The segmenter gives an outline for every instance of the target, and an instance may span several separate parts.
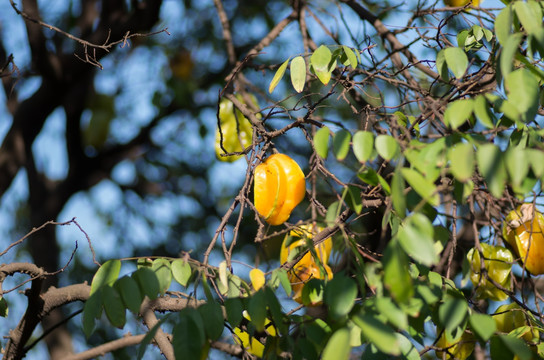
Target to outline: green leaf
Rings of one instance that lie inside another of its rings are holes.
[[[395,299],[399,302],[405,302],[413,296],[414,291],[411,278],[408,269],[408,258],[405,252],[402,250],[398,241],[393,240],[389,242],[385,250],[382,262],[384,267],[384,277],[383,281],[385,285],[389,290]]]
[[[444,124],[449,125],[452,129],[456,129],[467,121],[470,117],[472,113],[474,101],[471,99],[463,99],[461,100],[457,100],[449,104],[444,114]]]
[[[496,323],[492,316],[485,314],[474,313],[469,317],[469,322],[470,326],[473,331],[481,340],[485,342],[495,333],[496,329]]]
[[[337,159],[340,161],[344,160],[349,153],[351,137],[351,133],[344,129],[342,129],[335,133],[333,137],[333,151]]]
[[[461,49],[457,47],[449,47],[444,50],[444,56],[448,67],[452,72],[457,79],[461,79],[467,69],[468,65],[468,59],[466,53]]]
[[[400,172],[400,168],[398,166],[393,175],[391,183],[391,192],[393,205],[398,215],[402,218],[404,218],[406,211],[406,198],[404,194],[405,185],[404,180]]]
[[[445,49],[439,51],[436,58],[436,64],[437,70],[443,80],[448,81],[449,79],[448,67],[446,62],[445,55]]]
[[[357,187],[352,185],[348,185],[348,187],[344,190],[348,192],[347,193],[346,201],[350,208],[356,212],[358,214],[360,214],[362,210],[363,206],[362,207],[361,190]]]
[[[511,6],[507,6],[502,10],[500,11],[496,18],[494,26],[496,36],[501,45],[505,46],[504,45],[512,32],[512,11]]]
[[[309,305],[319,303],[323,301],[324,285],[324,281],[316,278],[312,278],[305,284],[302,290],[301,298],[304,305]]]
[[[200,360],[202,351],[206,340],[202,328],[203,330],[202,320],[196,311],[180,313],[179,321],[174,326],[172,336],[173,336],[172,343],[174,350],[175,359]]]
[[[490,112],[490,106],[487,102],[486,98],[482,95],[478,95],[474,100],[474,113],[476,116],[485,127],[489,129],[493,129],[494,127],[492,116]]]
[[[112,285],[118,278],[121,266],[121,260],[109,260],[102,265],[98,270],[94,276],[91,285],[91,289],[90,294],[92,294],[99,288],[105,285]]]
[[[513,8],[516,14],[519,19],[525,30],[528,34],[532,35],[538,32],[542,27],[542,11],[540,10],[540,6],[532,7],[530,3],[522,2],[513,2]]]
[[[367,131],[357,131],[353,137],[353,150],[356,157],[359,162],[364,163],[371,159],[374,149],[374,133]]]
[[[330,80],[332,72],[336,66],[336,61],[334,61],[334,65],[331,66],[332,54],[329,48],[323,45],[321,45],[312,55],[310,59],[310,63],[316,75],[323,84],[327,85]]]
[[[278,282],[280,283],[283,288],[285,292],[288,297],[291,293],[292,289],[291,290],[291,285],[287,275],[287,271],[283,268],[279,268],[274,270],[271,275],[270,284],[275,287]]]
[[[177,259],[172,262],[171,267],[173,278],[180,284],[185,287],[186,287],[192,274],[192,270],[191,267],[187,261],[181,259]]]
[[[95,319],[100,318],[102,310],[102,291],[98,290],[89,296],[89,297],[85,303],[83,310],[82,322],[83,327],[83,331],[86,337],[89,338],[93,331],[95,326]]]
[[[112,325],[116,327],[121,329],[124,327],[126,320],[126,310],[122,301],[121,297],[117,291],[113,287],[109,286],[102,286],[102,303],[104,307],[106,315]]]
[[[400,349],[403,356],[403,359],[410,360],[420,360],[421,358],[418,351],[412,342],[406,338],[406,337],[399,333],[396,333],[396,336],[400,345]]]
[[[214,341],[219,339],[222,334],[224,325],[223,313],[221,307],[216,301],[210,301],[198,307],[198,311],[202,317],[204,329],[207,336],[210,340]]]
[[[4,297],[0,297],[0,316],[3,317],[7,317],[9,312],[9,309],[8,304],[5,298]]]
[[[291,81],[294,88],[298,93],[302,92],[306,81],[306,64],[304,58],[301,56],[296,56],[291,62],[290,73],[291,71]]]
[[[224,301],[224,305],[226,312],[228,321],[232,327],[237,327],[242,319],[243,307],[242,301],[238,298],[229,298]]]
[[[157,331],[162,325],[170,316],[170,314],[167,314],[156,323],[146,334],[140,343],[139,347],[138,348],[137,360],[141,360],[142,359],[144,355],[146,350],[151,343],[154,338]]]
[[[388,196],[391,192],[390,186],[387,182],[381,175],[377,174],[375,170],[371,168],[366,168],[366,169],[356,175],[361,179],[361,181],[373,186],[381,185],[386,193]]]
[[[172,278],[172,272],[170,266],[170,262],[165,259],[157,259],[153,261],[152,269],[155,273],[159,282],[160,288],[160,293],[163,295],[170,286]]]
[[[330,131],[328,127],[324,126],[317,131],[314,136],[314,146],[317,153],[321,158],[326,159],[327,157],[329,145],[329,141]]]
[[[275,74],[269,86],[269,93],[272,93],[283,77],[288,65],[290,59],[287,59],[278,69]]]
[[[492,359],[496,359],[500,360],[505,359],[513,359],[515,354],[519,360],[528,360],[533,359],[532,352],[524,341],[520,339],[513,336],[499,334],[492,337],[490,343],[490,354]]]
[[[135,314],[139,314],[141,304],[143,300],[143,296],[140,291],[138,284],[133,278],[128,276],[124,276],[118,280],[115,284],[115,288],[119,293],[124,304],[129,310]]]
[[[394,158],[397,154],[400,148],[398,143],[397,143],[396,139],[389,135],[377,135],[375,142],[375,146],[378,153],[384,160],[389,161]]]
[[[521,116],[521,120],[527,123],[533,120],[536,116],[539,104],[539,81],[529,70],[521,68],[512,72],[506,76],[505,84],[508,94],[508,99],[516,108]]]
[[[540,150],[534,149],[526,149],[527,156],[530,162],[533,172],[537,178],[541,178],[544,174],[544,152]]]
[[[275,292],[269,286],[264,289],[269,312],[272,318],[272,322],[275,326],[276,330],[281,334],[287,334],[289,329],[284,320],[284,316],[281,305],[276,296]],[[265,321],[265,326],[268,331],[270,327],[270,323],[267,325]]]
[[[397,356],[401,354],[399,345],[400,345],[395,333],[392,329],[373,316],[365,313],[360,313],[353,317],[352,319],[355,324],[361,328],[361,331],[364,337],[378,348],[382,352],[390,355]]]
[[[315,51],[312,55],[310,59],[310,63],[312,67],[313,67],[315,71],[328,71],[330,62],[332,58],[332,54],[329,48],[325,45],[321,45]]]
[[[505,155],[505,164],[511,180],[514,187],[520,186],[527,175],[529,171],[529,159],[524,149],[518,146],[509,147]]]
[[[353,280],[345,276],[339,274],[329,281],[327,283],[325,287],[324,300],[329,307],[329,314],[334,318],[338,319],[346,315],[350,312],[354,305],[357,294],[357,285]]]
[[[400,309],[395,305],[391,298],[387,297],[377,297],[375,302],[376,308],[380,314],[382,314],[392,325],[401,330],[407,330],[408,326],[408,318],[406,314]]]
[[[523,39],[523,34],[517,33],[512,35],[507,38],[500,55],[500,70],[503,77],[506,77],[511,71],[515,56],[518,52],[519,45]]]
[[[343,45],[342,48],[348,60],[348,63],[344,63],[345,66],[349,65],[354,69],[356,68],[358,63],[357,58],[357,57],[351,48],[348,47]]]
[[[335,201],[328,207],[325,221],[328,225],[329,226],[335,223],[336,221],[337,216],[338,216],[341,209],[340,206],[341,206],[339,202]]]
[[[465,182],[471,178],[473,174],[475,169],[474,150],[472,144],[466,143],[457,143],[454,147],[450,149],[448,156],[450,161],[450,168],[451,172],[456,179],[462,182]]]
[[[476,156],[478,167],[480,172],[484,177],[488,185],[488,188],[495,197],[500,198],[502,194],[507,175],[501,151],[495,144],[484,144],[478,148]]]
[[[468,312],[468,306],[467,301],[463,298],[452,296],[448,296],[444,298],[444,303],[440,306],[438,310],[439,320],[442,326],[447,332],[451,334],[458,326],[462,324],[466,317]]]
[[[323,352],[322,357],[323,360],[348,360],[350,357],[350,353],[351,349],[350,344],[350,332],[348,328],[342,327],[334,332],[327,343]]]
[[[423,199],[429,203],[434,206],[438,206],[440,202],[440,198],[435,185],[431,182],[424,178],[417,170],[410,168],[402,168],[401,173],[404,178],[410,185]]]
[[[405,219],[397,234],[400,243],[403,248],[410,257],[424,265],[430,266],[438,262],[439,258],[435,250],[434,242],[434,228],[428,218],[424,215],[420,213],[414,213]]]
[[[264,330],[265,322],[267,313],[266,306],[266,297],[264,292],[261,288],[261,290],[254,293],[249,299],[248,308],[248,312],[251,318],[251,322],[255,325],[256,330],[260,332]]]
[[[160,284],[154,271],[148,268],[141,268],[132,274],[132,276],[138,284],[142,293],[147,296],[151,299],[155,299],[160,291]]]

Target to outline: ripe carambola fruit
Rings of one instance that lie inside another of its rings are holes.
[[[442,331],[442,333],[439,339],[435,345],[436,348],[440,348],[447,349],[447,355],[444,357],[447,359],[451,359],[464,360],[470,356],[474,349],[476,340],[472,334],[466,331],[462,335],[459,339],[451,340],[447,338],[446,331]],[[436,355],[438,359],[443,359],[445,354],[444,355],[444,351],[435,350]],[[437,332],[441,332],[438,329]]]
[[[306,282],[314,278],[331,280],[333,276],[332,270],[327,264],[332,248],[332,239],[329,237],[315,247],[315,252],[324,269],[320,270],[319,266],[310,251],[305,254],[298,263],[297,262],[288,273],[288,278],[291,284],[293,292],[293,299],[302,304],[302,292]],[[297,253],[307,250],[307,240],[311,241],[313,234],[309,226],[304,225],[292,231],[285,237],[280,250],[280,261],[282,264],[296,257]],[[317,226],[317,233],[323,229]],[[293,238],[300,238],[294,241]],[[314,306],[319,304],[310,304]]]
[[[289,218],[292,211],[303,199],[305,194],[305,180],[303,172],[297,163],[287,155],[281,154],[273,154],[264,162],[260,164],[255,168],[254,181],[254,203],[257,210],[267,223],[274,225],[279,225],[285,222]]]
[[[497,326],[497,330],[504,333],[509,333],[513,330],[527,325],[528,327],[522,337],[525,341],[538,341],[539,333],[537,329],[533,327],[531,315],[525,314],[519,305],[515,303],[505,304],[498,307],[493,316]]]
[[[513,249],[516,254],[529,272],[534,275],[544,274],[544,236],[543,232],[544,226],[544,216],[536,210],[532,203],[526,203],[521,205],[515,210],[510,212],[505,219],[503,226],[503,237]]]
[[[507,249],[501,246],[493,246],[485,243],[481,243],[484,260],[484,265],[487,272],[487,276],[505,288],[511,291],[511,269],[514,258],[511,252]],[[471,281],[476,288],[476,294],[478,298],[488,298],[497,301],[503,301],[507,299],[508,295],[497,287],[481,274],[481,265],[480,254],[475,248],[471,248],[467,255],[467,259],[470,265],[470,277]]]
[[[230,162],[240,159],[243,155],[239,155],[221,156],[225,153],[224,148],[227,153],[240,152],[252,144],[253,134],[252,126],[250,122],[239,110],[235,109],[232,102],[227,99],[222,99],[220,103],[219,112],[219,116],[221,131],[217,126],[215,145],[216,158],[221,161]],[[250,96],[256,108],[258,105],[255,97],[251,95]],[[235,96],[242,102],[245,102],[240,94]],[[221,133],[223,136],[222,142],[223,148],[221,146]],[[256,116],[260,119],[260,113]]]
[[[445,5],[453,7],[458,7],[463,6],[469,3],[471,1],[469,0],[444,0]],[[477,6],[478,6],[481,1],[479,0],[472,0],[472,5]]]

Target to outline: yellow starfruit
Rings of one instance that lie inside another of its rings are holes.
[[[293,298],[297,302],[302,303],[302,291],[307,281],[313,278],[320,279],[332,279],[333,275],[332,270],[327,264],[332,248],[332,239],[329,237],[319,244],[315,249],[316,254],[323,267],[321,271],[311,252],[307,252],[293,267],[288,273],[288,278],[291,283],[292,289],[294,293]],[[282,264],[295,257],[298,252],[307,249],[306,240],[313,238],[312,227],[307,225],[303,225],[292,231],[285,237],[280,250],[280,261]],[[317,232],[324,230],[320,227],[316,227]],[[293,240],[293,238],[299,238],[299,240]],[[313,306],[319,304],[309,304]]]
[[[235,335],[233,335],[235,342],[242,346],[247,352],[259,358],[263,357],[265,346],[262,342],[253,336],[251,336],[248,332],[237,327],[233,330]],[[277,332],[275,328],[270,319],[267,318],[265,321],[265,336],[277,336]],[[244,310],[243,312],[243,316],[247,321],[251,321],[251,317],[249,316],[248,312]]]
[[[488,277],[506,289],[511,290],[511,269],[514,258],[511,252],[507,249],[501,246],[493,246],[485,243],[481,243],[484,260],[484,265]],[[476,296],[479,298],[488,298],[497,301],[502,301],[507,299],[508,295],[503,291],[499,289],[481,273],[481,266],[480,253],[475,248],[471,248],[467,255],[470,266],[470,278],[473,284],[476,288]]]
[[[437,348],[444,349],[442,350],[435,350],[438,359],[443,359],[445,354],[445,359],[451,359],[464,360],[470,356],[474,349],[476,340],[472,334],[466,331],[465,330],[459,339],[448,339],[446,331],[442,331],[442,333],[435,346]]]
[[[259,214],[264,218],[266,222],[272,225],[279,225],[288,220],[293,209],[303,200],[305,193],[305,177],[300,167],[295,161],[285,154],[273,154],[255,168],[254,179],[254,204]]]
[[[515,210],[510,212],[505,219],[503,226],[503,237],[513,249],[521,262],[530,273],[534,275],[544,274],[544,236],[543,232],[544,226],[544,216],[535,208],[533,204],[526,203],[521,205]]]
[[[464,6],[469,3],[471,2],[473,6],[479,6],[479,5],[481,1],[479,0],[444,0],[445,5],[452,7],[457,7]]]

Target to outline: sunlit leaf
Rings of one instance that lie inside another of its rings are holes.
[[[342,129],[335,133],[333,137],[333,151],[337,159],[337,160],[341,161],[345,159],[348,154],[350,149],[351,135],[349,131]]]
[[[434,247],[434,228],[428,218],[424,215],[420,213],[414,213],[405,219],[397,234],[400,243],[407,254],[415,260],[427,266],[435,264],[439,259]]]
[[[296,56],[291,62],[290,72],[291,74],[291,81],[294,88],[298,93],[302,92],[306,81],[306,64],[304,58],[301,56]]]
[[[440,198],[436,191],[436,186],[431,182],[424,178],[417,170],[410,168],[402,168],[401,173],[404,178],[410,185],[423,199],[427,201],[434,206],[439,206]]]
[[[328,153],[329,143],[330,131],[328,127],[324,126],[317,131],[316,132],[314,136],[314,145],[317,153],[321,158],[326,159]]]
[[[370,160],[374,150],[374,136],[372,132],[366,131],[357,131],[353,136],[353,151],[356,157],[359,162],[365,163]]]
[[[275,74],[269,86],[269,93],[272,93],[283,77],[288,65],[290,59],[287,59],[278,69]]]
[[[449,69],[450,69],[456,78],[458,79],[462,78],[467,69],[468,65],[468,59],[466,53],[461,49],[457,47],[449,47],[444,50],[444,56]]]
[[[342,46],[343,51],[347,58],[349,63],[345,63],[345,65],[349,65],[354,69],[356,68],[358,63],[357,61],[357,57],[353,51],[353,50],[346,46]]]
[[[169,287],[171,283],[172,277],[172,272],[170,266],[170,262],[165,259],[157,259],[153,261],[152,271],[154,271],[159,281],[160,287],[160,294],[164,294]]]
[[[473,99],[464,99],[455,101],[449,104],[444,114],[444,124],[449,125],[452,129],[456,129],[467,121],[470,117],[472,113],[473,109]]]
[[[181,259],[177,259],[172,261],[171,268],[174,279],[180,284],[185,287],[186,287],[192,274],[191,267],[187,261]]]
[[[473,146],[468,143],[459,143],[449,150],[448,156],[450,161],[450,168],[451,172],[455,177],[458,181],[464,182],[470,179],[474,173],[475,165],[474,153]]]
[[[108,285],[112,285],[118,278],[121,266],[121,260],[109,260],[104,263],[98,270],[94,276],[91,285],[91,289],[90,293],[93,294],[96,290],[102,286]]]
[[[251,270],[249,274],[251,282],[253,286],[253,287],[256,291],[260,289],[265,283],[265,274],[259,269],[255,268]]]
[[[470,327],[478,337],[484,341],[487,341],[495,332],[497,328],[496,323],[492,316],[485,314],[473,313],[469,319]]]
[[[386,160],[389,161],[395,157],[398,153],[400,148],[398,143],[397,143],[396,139],[389,135],[378,135],[375,140],[375,144],[376,150],[381,157]]]
[[[335,331],[332,335],[327,343],[323,352],[322,359],[325,360],[346,360],[350,358],[350,332],[347,328],[343,327]]]

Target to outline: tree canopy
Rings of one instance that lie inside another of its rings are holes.
[[[544,212],[543,191],[544,161],[542,92],[544,39],[543,6],[540,1],[440,1],[424,2],[340,0],[68,1],[53,5],[33,0],[0,4],[0,71],[3,86],[0,160],[1,231],[0,308],[5,359],[36,358],[89,359],[101,356],[123,359],[162,357],[167,359],[240,358],[346,359],[351,358],[531,359],[544,356],[541,276],[544,272]]]

